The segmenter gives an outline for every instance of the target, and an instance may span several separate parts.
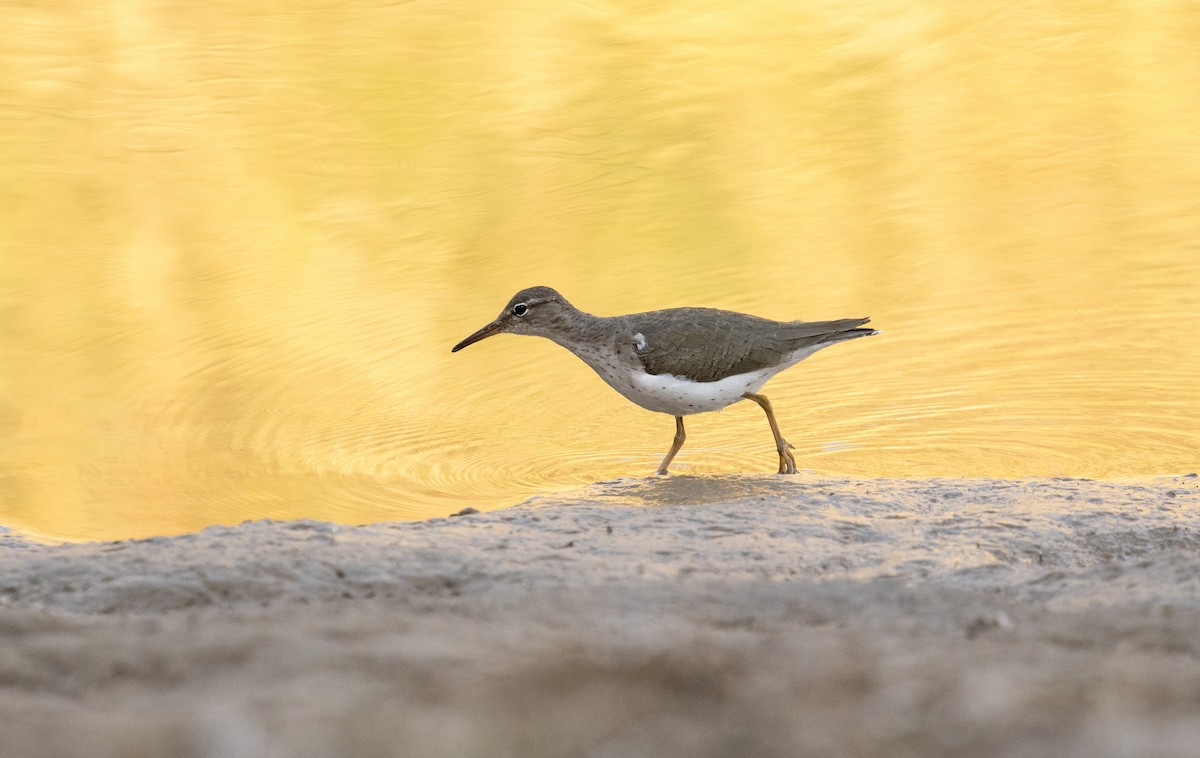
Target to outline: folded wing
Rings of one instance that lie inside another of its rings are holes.
[[[745,314],[701,308],[682,308],[653,313],[653,318],[641,318],[650,314],[627,315],[631,335],[643,335],[637,340],[635,352],[648,374],[671,374],[702,382],[717,381],[726,377],[776,366],[788,360],[795,351],[874,334],[873,330],[859,328],[870,319],[857,318],[818,322],[777,322]]]

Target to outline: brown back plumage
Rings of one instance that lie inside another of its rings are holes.
[[[857,328],[868,322],[868,317],[818,322],[778,322],[746,314],[707,308],[679,308],[624,316],[631,333],[644,335],[645,347],[636,352],[647,374],[671,374],[701,382],[717,381],[726,377],[776,366],[788,359],[795,350],[843,341],[873,334],[874,330]]]

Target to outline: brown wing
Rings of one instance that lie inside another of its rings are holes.
[[[648,374],[671,374],[702,382],[707,382],[778,365],[786,360],[795,350],[823,343],[831,343],[868,334],[871,330],[856,328],[867,322],[865,318],[818,322],[778,322],[745,314],[704,308],[681,308],[626,316],[631,334],[643,334],[645,346],[634,351]]]

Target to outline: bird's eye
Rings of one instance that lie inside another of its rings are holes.
[[[512,311],[516,316],[521,317],[525,315],[528,311],[528,306],[524,303],[518,303],[513,307]]]

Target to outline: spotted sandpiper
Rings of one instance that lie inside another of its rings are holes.
[[[602,318],[576,309],[553,288],[538,286],[517,292],[496,319],[452,347],[452,353],[490,336],[504,332],[546,337],[573,352],[625,398],[648,410],[673,415],[677,424],[674,442],[656,472],[663,476],[685,441],[683,416],[718,410],[747,398],[764,409],[776,444],[780,474],[797,473],[791,445],[782,437],[769,400],[758,392],[770,378],[828,345],[879,333],[863,326],[869,318],[855,318],[816,322],[791,321],[781,322],[740,313],[707,308],[677,308]]]

